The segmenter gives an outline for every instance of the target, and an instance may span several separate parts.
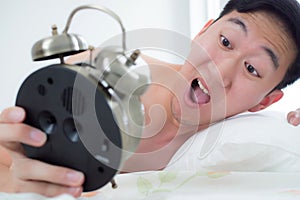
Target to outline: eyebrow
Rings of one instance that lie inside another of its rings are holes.
[[[278,69],[279,65],[279,60],[278,56],[274,53],[272,49],[268,48],[269,47],[262,46],[262,48],[270,58],[272,60],[273,64],[273,66],[275,70]],[[238,18],[229,18],[227,21],[231,22],[238,25],[242,30],[245,33],[246,37],[248,33],[248,29],[246,25],[243,21]]]
[[[233,23],[239,25],[240,29],[241,28],[245,34],[246,35],[248,34],[248,30],[247,27],[243,21],[237,18],[229,18],[228,21]]]
[[[278,69],[279,65],[279,59],[277,55],[276,57],[276,55],[270,48],[266,47],[262,47],[269,56],[271,59],[273,63],[273,67],[274,65],[275,70]]]

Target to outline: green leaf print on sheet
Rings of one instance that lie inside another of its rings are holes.
[[[141,176],[137,179],[137,183],[138,191],[143,194],[148,195],[149,193],[149,191],[153,190],[153,186],[151,182],[147,179]]]
[[[201,176],[205,176],[211,178],[220,178],[230,174],[230,172],[208,172],[198,171],[186,178],[181,180],[178,177],[179,172],[169,171],[162,171],[158,173],[157,172],[157,177],[155,178],[156,180],[150,179],[154,182],[152,182],[144,176],[140,176],[137,180],[137,186],[138,192],[146,196],[147,196],[153,193],[166,192],[171,192],[183,186],[189,182],[197,177]]]

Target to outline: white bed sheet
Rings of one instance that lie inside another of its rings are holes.
[[[112,189],[109,184],[90,195],[87,197],[80,197],[79,200],[139,200],[143,199],[160,200],[183,200],[192,200],[196,199],[215,200],[240,200],[256,199],[265,200],[269,199],[276,200],[281,200],[300,199],[300,173],[264,172],[217,172],[195,171],[166,171],[154,172],[145,172],[117,175],[116,180],[118,185],[118,189]],[[76,199],[68,195],[63,195],[52,198],[49,198],[35,194],[14,194],[0,193],[0,200],[74,200]]]

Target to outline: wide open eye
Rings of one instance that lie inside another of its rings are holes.
[[[232,46],[230,42],[227,38],[222,35],[221,34],[221,39],[220,37],[221,43],[222,45],[230,49],[232,49]]]
[[[247,63],[246,62],[245,66],[248,72],[252,75],[257,77],[261,77],[260,76],[256,69],[251,65]]]

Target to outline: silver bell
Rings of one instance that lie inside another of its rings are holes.
[[[82,52],[87,50],[89,46],[85,39],[81,36],[76,34],[69,34],[67,33],[57,34],[57,28],[56,26],[52,26],[52,36],[47,38],[42,39],[37,42],[33,45],[31,53],[32,55],[32,59],[35,61],[46,60],[50,59],[59,58],[62,60],[63,57],[68,56]]]

